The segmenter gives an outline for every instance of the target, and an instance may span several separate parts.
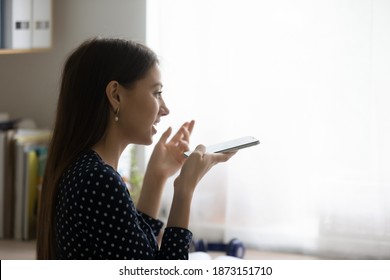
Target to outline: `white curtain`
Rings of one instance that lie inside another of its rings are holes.
[[[354,258],[390,258],[390,1],[384,0],[184,0],[149,0],[147,6],[147,44],[160,55],[165,100],[172,113],[162,122],[159,134],[169,125],[177,129],[183,121],[193,119],[197,121],[192,140],[193,147],[200,143],[211,144],[248,135],[256,136],[261,142],[260,146],[240,151],[230,162],[216,167],[201,183],[194,198],[191,229],[196,237],[228,241],[234,237],[240,238],[248,247],[271,250],[299,252],[329,257]],[[167,193],[163,205],[163,217],[168,211],[171,191]]]

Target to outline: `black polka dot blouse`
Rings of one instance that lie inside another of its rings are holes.
[[[89,151],[84,154],[65,172],[60,181],[55,210],[56,237],[57,245],[57,259],[188,259],[188,252],[192,234],[188,229],[173,227],[166,228],[163,235],[160,248],[157,242],[157,237],[164,224],[160,221],[152,218],[143,213],[137,211],[124,182],[119,174],[110,166],[104,163],[97,153],[93,151]]]

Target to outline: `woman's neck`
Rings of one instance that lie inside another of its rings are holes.
[[[117,170],[118,162],[120,157],[122,153],[125,148],[125,146],[121,145],[116,137],[109,136],[113,134],[105,134],[107,135],[103,136],[101,140],[92,147],[92,151],[93,150],[101,157],[104,162],[112,167],[116,170]]]

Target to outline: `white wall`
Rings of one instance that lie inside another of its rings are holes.
[[[53,124],[60,77],[63,64],[70,51],[87,38],[94,36],[117,36],[129,38],[145,42],[145,1],[140,0],[53,0],[53,16],[54,20],[53,37],[53,47],[49,52],[26,54],[0,55],[0,112],[8,112],[12,118],[33,118],[40,127],[49,127]]]

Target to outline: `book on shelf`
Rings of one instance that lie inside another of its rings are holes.
[[[15,191],[14,210],[14,238],[17,239],[27,240],[35,237],[35,232],[34,228],[36,224],[37,205],[38,199],[38,190],[41,178],[43,174],[41,165],[44,165],[47,152],[47,144],[50,138],[50,131],[46,130],[34,130],[18,130],[14,136],[15,165],[14,166],[15,170],[14,193]]]
[[[10,121],[9,114],[4,112],[0,112],[0,238],[9,238],[13,236],[13,206],[12,202],[13,198],[13,182],[12,184],[13,176],[12,159],[11,146],[11,142],[13,138],[14,132],[14,127],[15,121]]]
[[[0,176],[0,203],[0,231],[0,238],[10,238],[24,240],[35,238],[37,210],[38,206],[38,190],[42,180],[47,153],[47,147],[51,134],[49,130],[29,129],[9,129],[5,130],[0,130]]]
[[[0,131],[0,238],[9,238],[13,237],[13,217],[14,207],[13,203],[14,197],[13,180],[14,178],[13,174],[14,168],[14,159],[12,149],[12,141],[15,131],[12,129],[4,131]]]
[[[0,158],[0,205],[3,206],[5,202],[5,193],[4,195],[5,189],[5,156],[2,155],[5,153],[5,145],[6,137],[5,133],[1,132],[0,133],[0,156],[1,154]],[[0,207],[0,238],[4,238],[4,219],[5,213],[4,215],[5,210],[4,207]]]
[[[47,146],[43,144],[38,145],[33,145],[24,147],[23,156],[24,164],[24,179],[22,189],[22,208],[23,212],[21,216],[21,239],[26,240],[32,239],[36,237],[37,212],[38,206],[38,194],[43,174],[41,171],[44,167],[47,153]]]

